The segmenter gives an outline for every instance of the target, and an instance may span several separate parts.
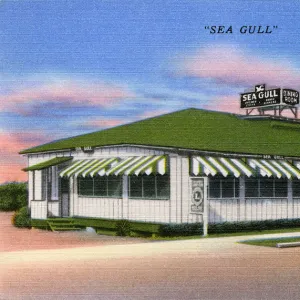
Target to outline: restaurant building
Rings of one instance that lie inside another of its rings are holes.
[[[185,223],[204,222],[213,223],[286,219],[300,218],[300,122],[294,119],[271,116],[246,116],[196,109],[188,109],[100,131],[56,141],[25,150],[20,153],[28,157],[28,166],[29,204],[32,219],[44,219],[56,217],[77,217],[140,221],[155,223]]]

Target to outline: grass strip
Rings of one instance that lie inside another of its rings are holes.
[[[300,236],[298,237],[288,237],[274,238],[257,240],[253,240],[243,241],[239,243],[250,245],[259,246],[272,247],[276,247],[276,244],[279,243],[287,243],[296,242],[300,242]]]

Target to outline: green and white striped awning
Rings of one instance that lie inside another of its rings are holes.
[[[149,175],[153,173],[157,173],[163,175],[167,172],[167,157],[163,155],[159,156],[138,156],[122,158],[117,157],[97,159],[92,159],[78,160],[73,162],[69,167],[65,169],[60,173],[60,177],[69,177],[73,176],[76,177],[80,176],[85,177],[90,176],[92,177],[98,175],[102,176],[115,175],[134,175],[145,174]]]
[[[246,175],[247,177],[259,175],[265,177],[265,176],[269,177],[273,176],[279,178],[285,177],[290,179],[294,177],[300,179],[300,162],[291,162],[284,160],[277,160],[255,159],[244,159],[228,158],[220,157],[198,156],[194,156],[192,159],[192,174],[197,176],[202,174],[216,176],[214,175],[220,174],[226,177],[229,175],[234,175],[235,177],[239,177],[242,175]]]

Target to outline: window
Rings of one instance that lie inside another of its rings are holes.
[[[152,175],[146,176],[148,175],[134,176],[134,175],[129,177],[129,198],[150,199],[170,199],[170,181],[168,175]]]
[[[122,176],[97,176],[93,178],[89,177],[88,178],[78,177],[78,194],[82,196],[103,197],[112,197],[117,198],[122,197]]]
[[[44,169],[40,172],[42,172],[42,200],[51,200],[52,186],[52,167]]]
[[[64,177],[62,178],[60,178],[60,192],[61,194],[65,193],[69,193],[69,188],[70,188],[69,184],[70,186],[69,179]]]
[[[209,181],[209,198],[221,198],[221,179],[217,178],[210,178]]]
[[[79,181],[79,195],[92,196],[94,196],[94,179],[92,178],[80,178]]]
[[[259,197],[259,180],[256,178],[245,178],[245,197],[248,198],[248,197],[251,198]]]
[[[292,181],[293,197],[300,197],[300,180],[294,180]]]
[[[275,197],[283,197],[283,198],[287,197],[288,186],[288,183],[286,179],[275,179],[274,182],[274,187]]]
[[[230,177],[223,177],[218,176],[214,177],[210,177],[209,180],[209,198],[235,198],[239,196],[239,180],[238,178]]]
[[[56,166],[52,166],[52,177],[51,196],[51,200],[58,200],[58,180],[59,176],[58,171],[58,167]]]
[[[287,179],[269,178],[264,177],[260,177],[258,178],[245,178],[245,197],[248,198],[260,198],[258,197],[267,198],[271,198],[275,197],[282,198],[286,198],[287,196]]]
[[[273,178],[269,178],[263,177],[264,178],[259,178],[260,182],[260,197],[266,197],[264,198],[274,197],[274,182]]]
[[[58,177],[59,179],[58,171],[58,167],[56,166],[52,166],[41,170],[42,176],[42,200],[47,200],[49,201],[54,200],[58,200]]]

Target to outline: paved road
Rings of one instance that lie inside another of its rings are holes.
[[[87,247],[68,249],[26,251],[1,253],[2,259],[0,268],[2,299],[129,299],[277,299],[300,299],[300,248],[281,249],[251,246],[237,244],[236,241],[247,237],[222,238],[122,245]]]

